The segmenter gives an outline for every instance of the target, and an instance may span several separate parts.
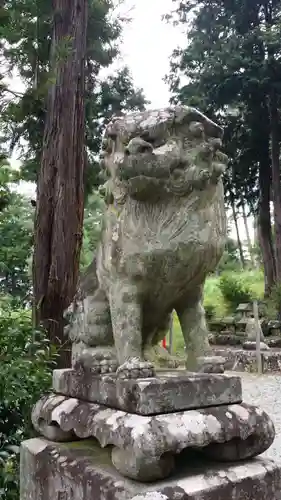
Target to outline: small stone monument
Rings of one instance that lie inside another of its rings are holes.
[[[239,319],[248,319],[251,315],[253,311],[253,309],[252,304],[248,303],[240,303],[236,309],[235,313]]]
[[[261,351],[265,351],[270,349],[266,343],[265,342],[264,335],[261,327],[260,320],[257,321],[254,317],[254,316],[253,312],[247,319],[246,330],[247,339],[243,344],[243,348],[246,350],[256,350],[256,342],[257,334],[258,332],[260,339],[260,349]],[[260,330],[257,332],[257,328]]]
[[[272,421],[265,412],[242,401],[241,381],[237,375],[223,375],[223,360],[209,356],[208,333],[202,301],[202,292],[206,275],[215,268],[223,252],[226,232],[222,177],[227,159],[220,151],[222,130],[194,108],[177,107],[137,113],[116,119],[108,126],[103,143],[103,165],[108,176],[105,217],[101,242],[95,259],[79,288],[68,330],[73,344],[73,368],[53,371],[53,393],[42,397],[33,410],[32,419],[34,427],[43,437],[23,442],[21,457],[21,500],[200,500],[280,500],[281,476],[279,468],[272,462],[261,459],[244,462],[262,453],[273,443],[275,433]],[[186,371],[171,369],[174,360],[160,350],[159,343],[166,333],[173,308],[178,313],[187,352]],[[159,357],[167,361],[167,369],[158,370]]]

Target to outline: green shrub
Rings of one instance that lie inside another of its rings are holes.
[[[204,305],[205,311],[209,310],[213,310],[213,315],[212,320],[214,317],[218,318],[223,317],[226,313],[226,307],[221,291],[219,287],[219,276],[212,275],[206,279],[204,290]]]
[[[279,317],[281,310],[281,285],[279,284],[278,284],[273,287],[270,297],[268,297],[265,301],[264,299],[265,307],[265,315],[270,319],[276,319]]]
[[[215,316],[216,311],[216,307],[215,304],[211,303],[206,301],[204,304],[205,313],[207,321],[211,321]]]
[[[233,273],[231,274],[224,274],[220,276],[219,283],[219,287],[221,291],[223,298],[225,302],[228,307],[229,311],[233,311],[237,308],[240,303],[247,303],[252,301],[255,299],[255,295],[253,291],[250,286],[245,283],[239,276]]]
[[[51,380],[51,373],[54,366],[55,354],[43,332],[32,330],[30,310],[13,310],[7,301],[1,300],[0,305],[0,498],[7,500],[14,500],[18,498],[19,474],[19,446],[21,441],[33,435],[30,416],[32,407],[42,394],[50,388]]]

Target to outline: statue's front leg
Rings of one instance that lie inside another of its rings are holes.
[[[143,354],[142,327],[141,309],[138,292],[137,288],[130,283],[123,281],[118,281],[110,286],[109,299],[114,339],[119,367],[116,374],[120,378],[145,378],[154,376],[155,372],[152,363],[144,361]]]

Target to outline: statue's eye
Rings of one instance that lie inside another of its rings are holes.
[[[149,145],[143,145],[139,147],[139,151],[140,153],[144,153],[151,152],[152,150],[152,146],[148,144]]]

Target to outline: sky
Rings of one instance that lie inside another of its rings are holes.
[[[132,21],[124,27],[123,38],[121,49],[121,60],[119,64],[125,63],[130,68],[134,81],[135,86],[143,88],[146,97],[150,102],[149,107],[156,108],[168,105],[170,95],[168,86],[163,80],[164,76],[169,72],[169,59],[172,52],[177,46],[183,46],[185,42],[186,38],[181,28],[173,26],[162,20],[162,16],[168,13],[174,8],[174,4],[172,0],[125,0],[120,11],[127,13]],[[30,196],[34,196],[34,187],[23,182],[21,190]],[[20,90],[21,82],[15,77],[11,83],[11,87],[15,90]],[[239,225],[241,228],[241,236],[244,241],[245,235],[244,227],[241,220]],[[251,237],[253,237],[252,220],[249,220]],[[232,228],[230,236],[236,239],[234,228]],[[13,164],[18,163],[15,154],[13,158]]]
[[[180,27],[174,27],[161,19],[163,15],[169,13],[174,7],[172,0],[135,0],[135,2],[127,0],[124,8],[130,9],[133,3],[135,4],[131,11],[132,22],[126,26],[123,35],[122,54],[125,62],[130,67],[136,86],[141,87],[145,90],[146,97],[151,103],[151,107],[159,107],[166,106],[169,102],[169,87],[164,83],[163,78],[169,71],[169,58],[173,50],[178,46],[184,44],[185,36]]]

